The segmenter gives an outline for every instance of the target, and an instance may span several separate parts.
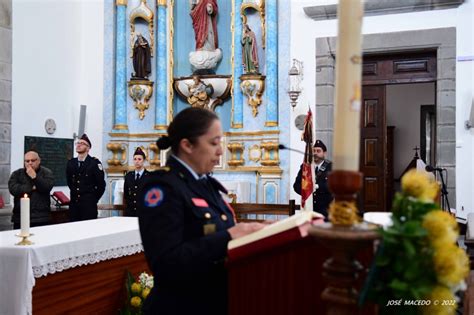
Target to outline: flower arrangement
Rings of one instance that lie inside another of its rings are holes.
[[[154,278],[150,275],[143,271],[136,280],[131,273],[127,270],[127,276],[125,285],[127,293],[127,301],[125,307],[120,312],[121,315],[138,315],[142,314],[142,309],[143,301],[146,299],[154,285]]]
[[[361,295],[361,302],[368,298],[380,306],[380,314],[439,314],[455,314],[458,301],[456,293],[466,288],[464,280],[469,274],[469,261],[465,252],[457,246],[456,242],[459,234],[457,222],[450,213],[442,211],[434,201],[438,193],[439,188],[436,182],[428,177],[426,173],[411,170],[404,175],[401,182],[403,192],[395,194],[392,211],[392,226],[380,231],[382,240],[377,252],[374,264],[370,271]]]

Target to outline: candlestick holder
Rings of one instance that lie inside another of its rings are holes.
[[[27,245],[32,245],[35,243],[31,241],[27,238],[34,235],[33,233],[30,233],[26,235],[19,234],[15,234],[15,236],[20,237],[23,239],[19,242],[14,245],[24,246]]]
[[[355,258],[360,250],[372,244],[379,236],[377,232],[377,225],[362,223],[357,219],[356,194],[362,186],[362,174],[354,171],[332,171],[328,178],[329,189],[333,192],[335,200],[331,206],[332,210],[338,207],[339,214],[332,213],[331,223],[316,225],[310,228],[309,233],[331,251],[331,257],[323,263],[323,276],[328,283],[321,296],[322,300],[327,302],[327,314],[336,315],[351,315],[357,313],[357,301],[358,293],[355,287],[359,272],[362,270],[362,266]]]

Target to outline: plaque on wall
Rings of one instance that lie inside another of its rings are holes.
[[[54,186],[67,186],[66,175],[66,169],[67,161],[73,157],[74,139],[57,138],[39,137],[25,136],[24,147],[24,151],[25,153],[31,150],[38,152],[40,156],[42,165],[53,171],[55,181]]]

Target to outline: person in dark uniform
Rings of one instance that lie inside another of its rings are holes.
[[[139,146],[135,151],[133,157],[134,164],[135,170],[129,172],[125,175],[124,182],[124,192],[125,216],[137,216],[138,199],[138,195],[142,185],[149,173],[144,167],[144,165],[146,158],[145,154]]]
[[[79,221],[92,219],[96,219],[98,214],[97,205],[105,190],[104,170],[101,163],[97,158],[92,157],[88,154],[91,147],[91,142],[85,133],[76,143],[76,151],[79,156],[68,161],[66,169],[66,173],[67,183],[70,190],[70,194],[69,217],[70,221]]]
[[[320,140],[317,139],[313,147],[313,155],[314,163],[316,166],[315,170],[316,180],[316,188],[314,193],[313,191],[313,210],[324,215],[327,219],[328,215],[328,209],[329,205],[333,199],[332,195],[329,190],[327,182],[327,177],[332,168],[332,162],[326,159],[325,158],[327,150],[325,144]],[[301,165],[293,186],[295,192],[301,195],[302,167]]]
[[[200,108],[187,108],[179,113],[168,127],[168,135],[158,139],[157,144],[161,151],[171,147],[171,154],[168,160],[166,169],[150,173],[140,194],[138,214],[141,237],[147,262],[154,275],[156,285],[144,303],[144,314],[177,315],[199,314],[222,315],[227,313],[227,273],[223,265],[227,254],[227,245],[230,240],[253,232],[263,227],[261,223],[236,223],[233,211],[219,193],[227,190],[209,174],[218,163],[223,151],[221,145],[222,133],[220,121],[215,113],[209,110]]]

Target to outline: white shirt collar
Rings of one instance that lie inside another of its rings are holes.
[[[138,173],[141,178],[144,172],[144,169],[140,170],[142,171],[136,171],[135,169],[135,177],[137,173]]]
[[[172,156],[186,168],[193,176],[196,180],[198,180],[206,177],[206,175],[199,176],[189,165],[182,160],[177,157],[177,156],[173,154]]]
[[[324,162],[324,158],[320,163],[316,165],[316,166],[319,170]]]

